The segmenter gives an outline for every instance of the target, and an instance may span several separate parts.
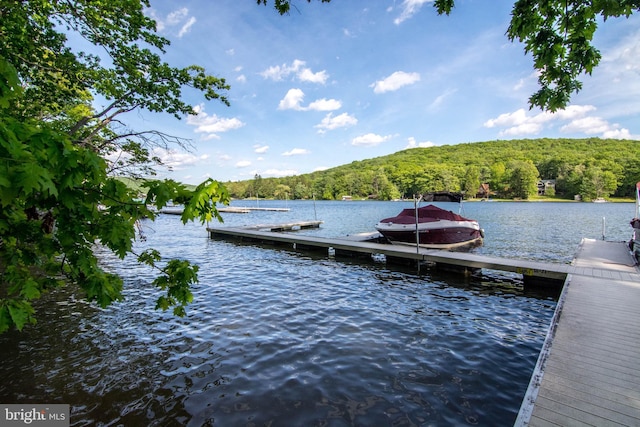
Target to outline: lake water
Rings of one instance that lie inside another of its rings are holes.
[[[125,276],[126,300],[103,310],[85,302],[69,288],[56,291],[39,302],[38,326],[0,336],[0,403],[70,403],[72,425],[118,425],[315,426],[510,425],[514,422],[556,305],[555,297],[523,289],[518,278],[492,271],[469,279],[429,271],[415,272],[391,268],[382,263],[358,262],[276,248],[266,249],[250,244],[209,240],[204,226],[197,224],[182,225],[178,217],[165,215],[143,225],[146,241],[137,243],[137,248],[156,247],[166,256],[187,258],[200,266],[200,281],[194,288],[195,300],[184,319],[153,310],[158,293],[150,285],[154,272],[102,253],[104,266]],[[570,262],[582,237],[602,239],[604,216],[606,240],[622,241],[630,238],[634,204],[466,202],[462,214],[480,221],[487,237],[478,252],[490,255],[564,263]],[[379,219],[394,215],[413,202],[380,202],[244,201],[233,205],[289,207],[290,211],[223,215],[227,225],[285,222],[296,220],[324,220],[320,229],[301,232],[330,237],[370,231]]]

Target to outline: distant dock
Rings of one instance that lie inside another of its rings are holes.
[[[258,207],[233,207],[218,207],[217,211],[221,213],[249,213],[253,211],[264,211],[287,212],[291,209],[287,208],[265,207],[262,208]],[[174,215],[182,215],[184,208],[180,207],[166,207],[162,209],[161,208],[160,213]]]
[[[248,213],[254,211],[264,211],[283,212],[287,212],[291,210],[288,208],[266,207],[221,207],[216,209],[220,212],[235,213]]]

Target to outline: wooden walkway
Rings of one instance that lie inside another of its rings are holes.
[[[546,339],[515,425],[520,426],[640,426],[640,272],[625,243],[583,240],[573,266],[620,272],[622,276],[605,274],[600,277],[569,274]]]
[[[217,211],[221,213],[237,213],[239,214],[250,213],[254,211],[268,211],[283,212],[287,212],[291,209],[287,208],[263,207],[264,208],[256,207],[241,207],[229,206],[227,207],[218,207]],[[179,206],[173,207],[166,207],[160,210],[160,213],[174,215],[182,215],[184,208]]]
[[[240,206],[236,207],[235,206],[231,207],[220,207],[216,209],[220,212],[235,213],[248,213],[254,211],[266,211],[283,212],[287,212],[291,210],[288,208],[266,207],[244,207]]]
[[[273,231],[293,230],[320,226],[321,221],[308,221],[299,223],[260,225],[243,227],[213,227],[207,228],[211,238],[237,239],[271,244],[288,245],[297,250],[326,251],[332,249],[337,256],[368,257],[372,255],[384,255],[387,263],[401,263],[412,262],[430,264],[445,268],[468,272],[484,269],[488,269],[511,272],[521,274],[526,283],[534,283],[541,279],[546,284],[562,285],[569,274],[602,278],[613,278],[621,280],[632,280],[632,273],[619,270],[616,266],[603,263],[596,265],[587,264],[579,265],[560,264],[494,257],[465,252],[452,252],[434,249],[417,248],[409,246],[384,244],[361,240],[372,236],[367,234],[337,238],[328,238],[288,233],[279,233]]]

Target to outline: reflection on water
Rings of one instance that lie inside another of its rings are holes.
[[[178,217],[164,216],[146,227],[147,241],[138,245],[158,247],[166,256],[186,257],[200,265],[200,282],[194,289],[195,300],[184,319],[153,310],[157,293],[150,285],[154,272],[103,254],[106,267],[125,275],[127,300],[103,310],[84,302],[70,289],[62,289],[40,301],[39,325],[1,336],[0,401],[22,403],[39,402],[72,404],[72,425],[461,425],[505,425],[514,420],[556,304],[552,297],[525,293],[518,282],[499,275],[465,279],[427,271],[419,275],[380,264],[339,261],[331,257],[210,240],[201,225],[182,226]],[[523,256],[542,259],[548,256],[548,243],[560,247],[558,259],[570,258],[587,226],[598,221],[580,218],[583,229],[568,231],[566,222],[540,232],[554,222],[526,211],[526,205],[467,204],[465,215],[478,218],[488,234],[482,252]],[[375,220],[401,209],[398,204],[316,204],[290,204],[291,212],[225,216],[227,223],[261,223],[313,218],[314,210],[325,223],[320,229],[305,232],[335,236],[371,230]],[[525,239],[530,244],[519,248],[508,242]],[[498,231],[496,221],[504,221],[503,231]]]

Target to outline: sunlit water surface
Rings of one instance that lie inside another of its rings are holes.
[[[142,224],[146,240],[137,244],[138,251],[150,246],[160,249],[165,256],[186,258],[200,266],[200,281],[194,288],[194,301],[184,319],[153,310],[158,293],[150,284],[155,272],[102,253],[105,268],[125,276],[126,300],[103,310],[83,301],[71,288],[52,293],[39,303],[38,326],[0,336],[0,401],[4,403],[70,403],[72,425],[220,425],[297,425],[312,426],[511,425],[514,421],[556,305],[555,296],[525,291],[517,277],[491,272],[469,279],[432,272],[395,269],[380,262],[357,262],[326,256],[208,239],[205,227],[198,224],[181,225],[178,217],[163,214],[156,222]],[[565,263],[570,261],[582,237],[602,239],[603,225],[607,240],[627,240],[632,204],[492,203],[466,203],[462,214],[479,220],[486,233],[485,244],[477,252],[491,255]],[[226,225],[284,222],[295,220],[324,220],[321,228],[303,233],[334,237],[370,231],[379,219],[393,215],[413,203],[373,202],[251,202],[234,205],[289,207],[290,211],[224,215]]]

